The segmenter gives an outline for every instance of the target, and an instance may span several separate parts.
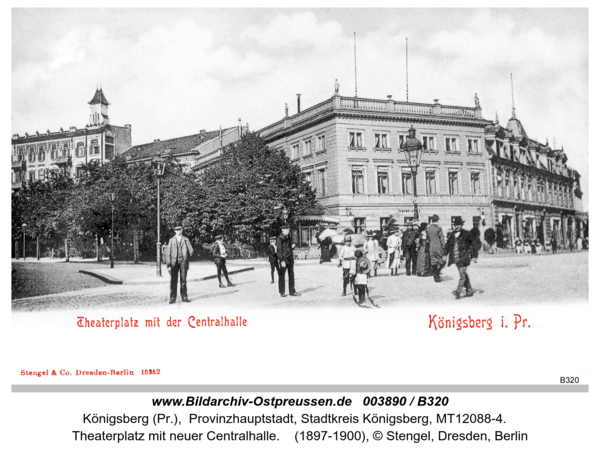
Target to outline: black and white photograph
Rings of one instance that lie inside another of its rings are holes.
[[[407,4],[283,5],[235,4],[109,5],[17,5],[5,10],[11,136],[10,265],[10,307],[6,313],[10,423],[9,449],[103,450],[116,447],[126,450],[202,449],[207,450],[396,450],[418,444],[423,450],[593,450],[597,314],[589,221],[594,185],[590,140],[594,137],[597,18],[592,4]]]
[[[585,11],[531,10],[429,10],[424,28],[421,10],[390,11],[390,22],[373,29],[381,10],[124,10],[92,9],[88,10],[13,10],[12,152],[12,309],[18,311],[167,306],[170,302],[275,308],[287,307],[391,308],[412,303],[470,303],[490,305],[527,299],[530,303],[580,302],[588,299],[588,61]],[[461,23],[461,28],[443,28],[447,21]]]

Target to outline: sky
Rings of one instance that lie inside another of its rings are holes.
[[[82,127],[88,122],[89,102],[100,84],[110,104],[109,114],[112,125],[132,124],[133,145],[237,125],[238,117],[254,131],[281,119],[287,102],[292,115],[296,110],[296,94],[301,92],[303,109],[333,96],[335,79],[339,79],[341,95],[354,96],[353,36],[356,32],[358,97],[406,100],[405,61],[405,41],[408,37],[409,69],[409,101],[472,106],[477,92],[486,119],[494,120],[496,112],[503,126],[511,116],[511,72],[514,80],[515,110],[530,138],[565,148],[570,166],[581,172],[584,201],[587,207],[589,79],[588,13],[586,9],[257,9],[12,9],[12,134]]]

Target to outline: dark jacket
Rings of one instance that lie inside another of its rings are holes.
[[[411,248],[416,247],[416,243],[420,234],[418,230],[411,229],[406,231],[405,231],[402,237],[401,249],[403,253],[407,248]]]
[[[277,253],[277,257],[280,262],[285,262],[286,264],[290,264],[294,262],[292,243],[290,235],[285,236],[281,234],[277,239],[276,243]]]
[[[448,259],[448,266],[452,265],[453,263],[460,267],[469,266],[470,264],[471,258],[478,258],[478,250],[476,244],[473,240],[473,235],[464,229],[461,229],[457,238],[453,232],[449,232],[445,246],[444,254],[449,256]],[[454,248],[456,241],[458,244],[458,260],[455,259],[454,252]]]
[[[273,246],[269,243],[267,250],[267,254],[269,262],[275,264],[277,264],[278,260],[277,251],[277,243]]]
[[[212,249],[211,249],[214,260],[217,265],[222,262],[227,258],[222,257],[221,254],[220,248],[217,242],[216,241],[213,245]]]
[[[169,241],[166,252],[166,263],[168,268],[172,267],[177,263],[178,247],[177,241],[174,235]],[[191,244],[188,238],[182,235],[182,245],[183,257],[182,262],[186,269],[189,269],[189,260],[193,255],[193,249]]]

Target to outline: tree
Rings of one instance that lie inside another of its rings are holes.
[[[233,145],[225,149],[218,162],[207,169],[200,179],[201,188],[197,189],[197,195],[202,195],[201,203],[202,209],[190,221],[205,235],[219,231],[235,236],[239,241],[252,241],[262,231],[279,226],[283,220],[283,213],[286,209],[290,220],[316,206],[316,195],[310,184],[306,182],[299,167],[292,163],[282,150],[272,149],[268,147],[257,133],[248,133]]]

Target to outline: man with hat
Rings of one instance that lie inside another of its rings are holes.
[[[227,252],[223,242],[224,235],[220,234],[215,236],[215,243],[212,249],[213,258],[215,259],[215,264],[217,267],[217,275],[219,283],[219,288],[225,288],[226,286],[222,284],[221,276],[222,274],[225,276],[227,283],[227,287],[231,287],[235,286],[229,279],[226,264]]]
[[[355,256],[356,248],[352,244],[352,239],[350,235],[346,235],[344,238],[344,246],[340,248],[339,259],[339,265],[343,270],[343,291],[342,296],[347,296],[347,286],[350,281],[350,273],[352,265],[351,265],[353,260],[357,258]]]
[[[269,245],[267,251],[267,253],[271,269],[271,284],[274,284],[274,278],[275,270],[279,271],[279,265],[277,255],[276,241],[277,237],[273,236],[269,238]]]
[[[467,270],[472,258],[476,261],[478,255],[478,251],[476,247],[473,243],[473,235],[463,228],[464,222],[460,216],[454,217],[453,230],[449,234],[444,250],[445,254],[449,256],[448,261],[448,265],[456,264],[459,274],[459,280],[457,290],[452,293],[459,300],[463,286],[466,290],[466,296],[469,297],[473,296],[473,292]]]
[[[417,242],[419,235],[419,231],[415,228],[419,225],[408,220],[407,224],[407,228],[402,238],[402,251],[405,257],[406,276],[416,275],[417,271]]]
[[[445,241],[442,229],[438,224],[439,216],[436,214],[432,216],[432,221],[426,230],[429,242],[429,248],[431,267],[435,282],[441,282],[440,272],[445,263],[445,253],[444,255]]]
[[[279,262],[279,270],[278,274],[279,278],[279,291],[281,297],[285,297],[285,273],[288,272],[289,296],[300,296],[300,294],[295,291],[294,268],[293,246],[290,236],[290,224],[284,224],[281,229],[281,233],[276,242],[277,258]]]
[[[174,227],[175,236],[171,238],[167,246],[166,256],[167,268],[171,276],[170,293],[170,304],[175,303],[177,296],[177,282],[179,276],[180,282],[180,294],[183,302],[189,302],[187,291],[187,274],[189,267],[189,260],[193,255],[193,249],[189,239],[182,234],[183,227],[181,222],[177,222]]]

